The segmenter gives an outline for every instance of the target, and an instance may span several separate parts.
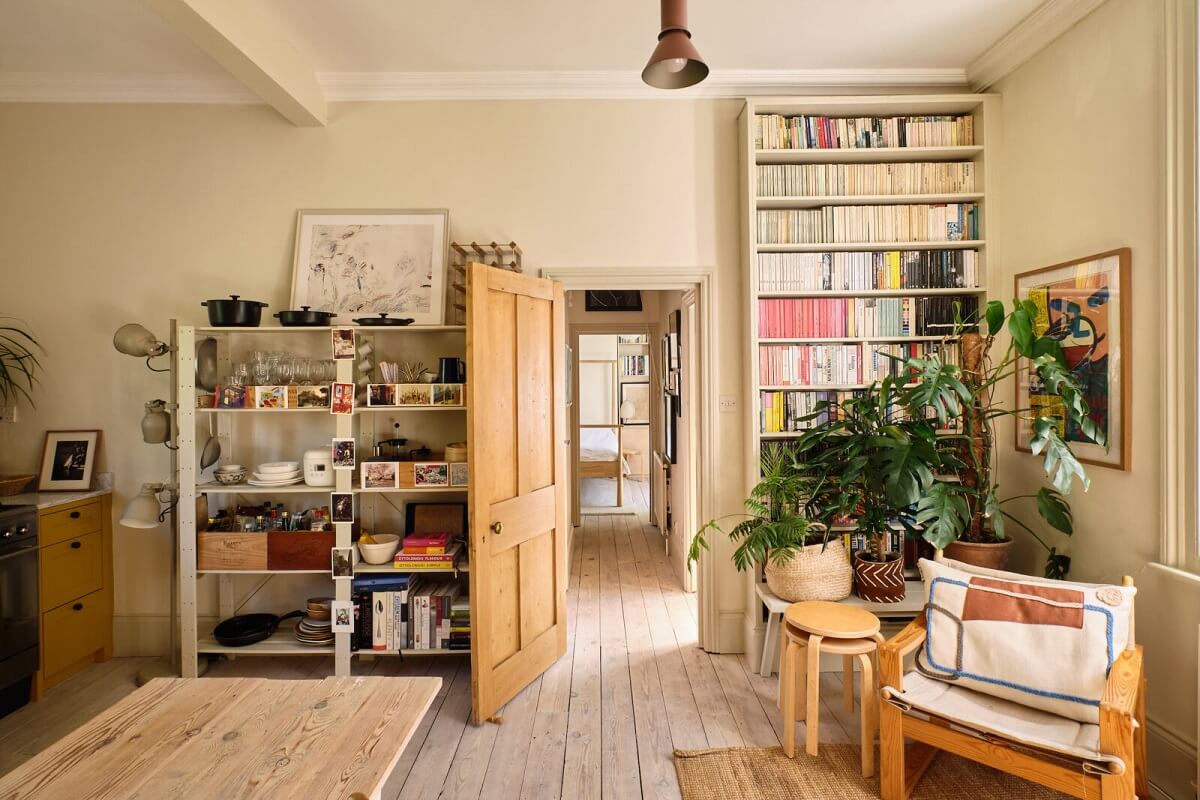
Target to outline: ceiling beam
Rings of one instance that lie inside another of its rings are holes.
[[[262,14],[256,3],[239,0],[142,0],[174,29],[188,38],[260,98],[297,126],[324,126],[327,120],[327,101],[313,68]]]

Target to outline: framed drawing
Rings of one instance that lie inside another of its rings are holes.
[[[640,290],[587,290],[585,294],[585,312],[639,312],[643,310]]]
[[[1131,389],[1127,354],[1131,353],[1130,290],[1131,251],[1127,247],[1015,275],[1016,298],[1032,301],[1039,311],[1034,325],[1038,335],[1048,335],[1060,342],[1070,368],[1082,386],[1092,420],[1107,434],[1108,450],[1094,443],[1067,419],[1060,400],[1043,392],[1040,381],[1027,360],[1018,362],[1016,389],[1016,408],[1033,408],[1038,415],[1058,418],[1060,435],[1069,442],[1080,461],[1125,470],[1129,469]],[[1031,426],[1017,423],[1016,449],[1030,452]]]
[[[78,431],[46,431],[37,491],[86,491],[91,490],[101,435],[100,430],[82,430]]]
[[[624,425],[631,425],[650,424],[650,385],[646,383],[620,383],[620,423]]]
[[[410,317],[419,325],[439,325],[443,323],[448,240],[448,210],[380,210],[346,211],[301,210],[298,215],[291,304],[337,313],[343,324],[353,315],[386,312],[398,317]]]

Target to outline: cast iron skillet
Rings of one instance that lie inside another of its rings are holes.
[[[309,306],[301,306],[300,310],[287,310],[274,313],[274,317],[280,320],[280,324],[284,326],[302,326],[319,327],[328,326],[331,320],[337,316],[335,312],[311,310]]]
[[[235,647],[248,646],[267,639],[276,632],[280,623],[285,620],[304,616],[304,611],[295,610],[282,616],[266,613],[256,613],[234,616],[219,623],[213,631],[214,639],[223,646]]]
[[[361,326],[403,326],[408,325],[414,322],[414,318],[399,318],[389,317],[387,313],[381,312],[378,317],[355,318],[354,322]]]

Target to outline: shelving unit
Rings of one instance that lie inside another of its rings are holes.
[[[435,487],[380,489],[358,489],[357,471],[337,470],[333,487],[224,485],[213,482],[211,470],[198,471],[198,450],[213,425],[222,445],[222,463],[237,462],[249,466],[269,460],[298,460],[305,449],[330,446],[331,438],[355,438],[358,463],[371,454],[375,442],[394,437],[396,423],[404,434],[436,449],[447,442],[467,439],[467,406],[414,406],[376,407],[356,406],[353,415],[332,415],[328,408],[278,409],[196,408],[195,347],[207,336],[217,339],[219,372],[226,375],[232,355],[260,349],[287,350],[315,358],[330,358],[330,327],[217,328],[171,323],[178,347],[174,364],[178,407],[179,453],[180,620],[183,676],[196,677],[199,656],[210,654],[257,656],[302,655],[333,656],[334,674],[349,675],[352,655],[350,633],[337,633],[331,646],[308,646],[296,641],[290,621],[269,639],[254,645],[234,648],[220,645],[200,626],[201,608],[212,602],[204,576],[214,576],[219,619],[259,609],[279,613],[304,606],[305,597],[327,595],[344,602],[352,600],[352,580],[333,579],[330,569],[198,570],[196,502],[201,494],[220,502],[235,502],[236,496],[301,498],[306,495],[324,497],[317,505],[327,505],[330,492],[347,492],[356,495],[356,517],[369,530],[401,509],[391,498],[435,496],[443,500],[467,499],[467,487]],[[465,326],[430,326],[395,328],[340,326],[356,328],[356,346],[370,342],[374,360],[413,360],[436,365],[436,356],[466,357]],[[357,359],[337,361],[337,382],[355,383]],[[352,546],[352,523],[334,523],[336,547]],[[354,574],[403,573],[389,565],[375,567],[360,562]],[[279,582],[274,600],[252,601],[262,586]],[[468,650],[403,650],[411,655],[470,654]],[[466,577],[465,566],[441,574]],[[365,655],[389,655],[378,651],[364,651]]]

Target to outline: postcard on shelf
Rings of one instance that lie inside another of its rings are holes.
[[[413,467],[414,473],[414,486],[419,487],[443,487],[449,485],[449,472],[447,463],[415,463]]]
[[[351,523],[354,521],[353,492],[335,492],[330,494],[332,521],[335,523]]]
[[[326,386],[294,386],[289,386],[289,408],[328,408],[330,404],[330,388]]]
[[[382,383],[374,383],[368,384],[367,391],[367,404],[369,407],[392,406],[396,406],[397,392],[397,386],[392,384]]]
[[[353,329],[345,328],[336,328],[331,331],[332,341],[332,351],[334,360],[346,360],[355,358],[355,333]]]
[[[216,408],[223,409],[242,409],[246,408],[247,387],[243,386],[218,386],[216,393]]]
[[[333,468],[336,470],[352,470],[356,465],[356,444],[354,438],[334,438],[332,441],[332,456]]]
[[[400,465],[396,462],[367,462],[363,464],[361,475],[361,488],[366,489],[394,489],[399,488],[398,473]]]
[[[331,548],[331,571],[333,579],[353,579],[353,573],[354,557],[355,547],[335,547]]]
[[[254,409],[287,409],[288,391],[288,386],[255,386],[254,391]]]
[[[432,384],[432,401],[433,405],[445,406],[459,406],[463,405],[463,384],[455,383],[444,384],[440,383]]]
[[[331,413],[336,414],[352,414],[354,410],[354,404],[355,392],[354,385],[350,383],[333,383],[331,389]]]
[[[396,404],[401,406],[432,405],[432,384],[397,384],[396,389]]]
[[[449,486],[464,487],[468,486],[468,480],[469,472],[467,462],[453,462],[448,464],[449,472]]]
[[[331,630],[335,633],[343,632],[348,633],[354,633],[354,624],[353,605],[351,601],[339,601],[335,600],[330,603],[331,613]]]

